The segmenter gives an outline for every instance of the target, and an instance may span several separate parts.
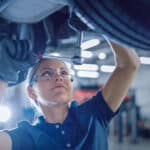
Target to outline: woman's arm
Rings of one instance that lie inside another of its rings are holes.
[[[12,148],[12,141],[9,135],[8,134],[4,132],[0,132],[0,150],[11,150]]]
[[[11,150],[11,149],[12,145],[11,147],[12,143],[10,136],[6,133],[1,131],[0,134],[0,150]],[[0,104],[1,102],[1,101],[4,95],[5,91],[7,88],[7,82],[5,82],[1,80],[0,81]]]
[[[116,111],[124,99],[128,91],[129,87],[130,86],[139,67],[140,61],[138,56],[134,50],[130,48],[126,48],[115,43],[111,42],[109,42],[110,45],[114,54],[115,61],[116,63],[116,67],[114,71],[107,82],[102,91],[102,94],[107,103],[114,112]]]

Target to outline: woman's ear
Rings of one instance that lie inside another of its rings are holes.
[[[29,86],[27,88],[27,92],[30,98],[34,100],[38,99],[37,98],[37,97],[33,88]]]

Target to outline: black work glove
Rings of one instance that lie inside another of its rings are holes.
[[[24,40],[24,42],[18,41],[16,41],[6,38],[0,40],[0,80],[2,80],[8,82],[8,85],[11,86],[19,83],[25,80],[27,76],[28,70],[28,69],[36,63],[38,59],[37,60],[37,55],[30,51],[28,45]]]

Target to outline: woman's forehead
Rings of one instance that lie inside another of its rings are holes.
[[[55,69],[59,68],[57,69],[63,68],[68,69],[66,65],[63,61],[55,59],[45,59],[47,60],[43,60],[40,65],[38,69],[39,70],[43,70],[45,68],[49,68]]]

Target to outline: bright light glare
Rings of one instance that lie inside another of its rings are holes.
[[[115,68],[115,66],[107,65],[102,65],[100,68],[101,71],[104,72],[113,72]]]
[[[91,58],[93,55],[93,53],[89,51],[81,51],[81,53],[82,57],[87,58]]]
[[[4,106],[0,106],[0,122],[6,122],[10,119],[11,115],[10,109],[8,107]]]
[[[140,60],[142,64],[145,64],[150,65],[150,57],[140,57]]]
[[[74,65],[74,68],[77,70],[81,70],[94,71],[98,71],[99,68],[98,65],[94,64],[84,64],[80,65]]]
[[[84,50],[85,50],[98,45],[100,44],[100,39],[94,39],[86,41],[81,44],[81,49]]]
[[[98,78],[99,77],[99,73],[98,72],[84,71],[78,71],[77,74],[78,77],[87,78]]]
[[[106,58],[106,54],[102,52],[100,54],[99,52],[98,58],[102,60]]]
[[[50,53],[51,56],[60,56],[60,54],[58,53]]]

